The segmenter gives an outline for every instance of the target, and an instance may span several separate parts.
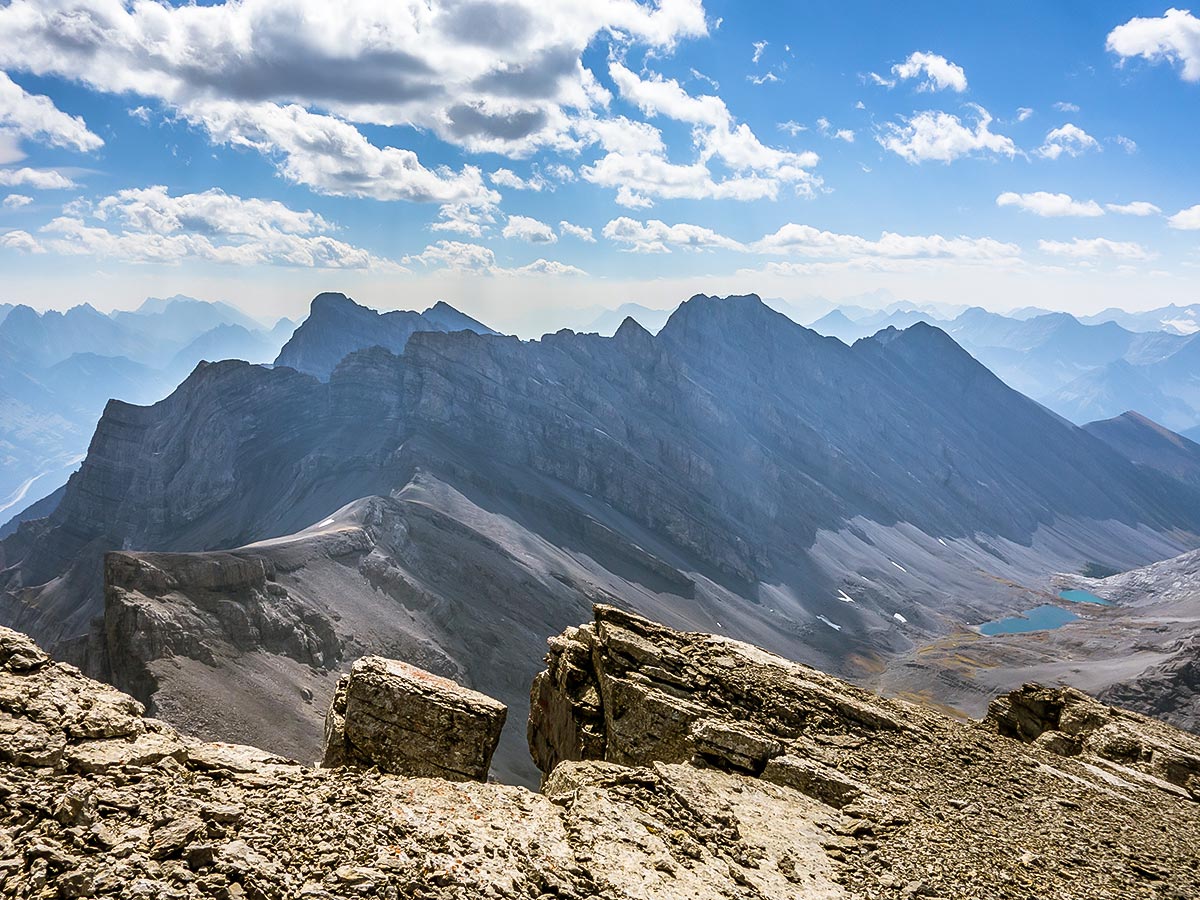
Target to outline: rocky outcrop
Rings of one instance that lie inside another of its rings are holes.
[[[501,702],[403,662],[376,657],[366,657],[357,661],[349,674],[340,678],[326,718],[323,765],[374,767],[388,774],[485,781],[508,711]]]
[[[1105,705],[1072,688],[1051,688],[1030,684],[992,701],[985,722],[1003,735],[1034,743],[1054,753],[1066,756],[1086,756],[1101,764],[1115,764],[1123,773],[1140,772],[1169,790],[1174,787],[1180,795],[1200,801],[1200,738],[1184,734],[1151,718]]]
[[[748,645],[711,635],[677,632],[615,610],[598,608],[593,622],[557,640],[550,656],[562,676],[559,712],[583,715],[592,734],[639,763],[626,765],[597,758],[557,762],[539,794],[501,784],[389,775],[372,768],[310,768],[246,747],[198,742],[141,716],[137,702],[50,659],[26,638],[0,628],[0,895],[12,897],[222,898],[493,900],[537,897],[669,900],[716,896],[734,900],[908,900],[931,897],[997,900],[1192,897],[1200,858],[1200,805],[1147,776],[1097,766],[1086,753],[1071,758],[908,704],[885,700]],[[618,703],[639,694],[664,732],[639,740],[622,721],[641,712]],[[809,774],[819,767],[824,785],[854,783],[856,799],[818,789]],[[533,730],[548,736],[548,711],[539,711]],[[678,763],[653,758],[660,753],[692,756]]]

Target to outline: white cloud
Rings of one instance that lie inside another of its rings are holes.
[[[0,234],[0,246],[21,251],[27,253],[42,253],[46,251],[35,238],[27,232],[22,230],[15,230]]]
[[[70,115],[58,109],[50,98],[43,95],[30,94],[17,84],[4,72],[0,71],[0,131],[16,137],[34,140],[47,145],[85,152],[100,148],[104,142],[100,137],[90,131],[82,118]]]
[[[650,220],[643,222],[622,216],[607,223],[602,232],[603,236],[614,242],[626,245],[626,249],[640,253],[670,253],[672,247],[698,251],[716,249],[743,250],[743,245],[706,227],[684,223],[669,225],[659,220]]]
[[[421,253],[403,257],[404,263],[420,263],[430,267],[443,267],[460,271],[488,271],[495,267],[495,254],[489,249],[480,245],[456,241],[440,240],[424,249]]]
[[[885,87],[890,89],[895,86],[896,80],[892,79],[888,79],[874,72],[869,72],[864,78],[864,80],[876,85]]]
[[[904,235],[885,231],[878,240],[871,240],[860,236],[824,231],[808,225],[790,223],[751,245],[756,252],[772,254],[793,254],[812,257],[843,258],[870,257],[901,258],[951,258],[969,260],[1005,260],[1019,257],[1020,249],[1015,245],[988,238],[946,237],[939,235]]]
[[[33,198],[26,195],[13,193],[5,197],[2,204],[5,209],[17,209],[33,203]]]
[[[1042,251],[1050,254],[1080,259],[1090,259],[1107,256],[1125,259],[1145,260],[1153,256],[1141,245],[1134,242],[1118,242],[1103,238],[1081,239],[1077,238],[1069,242],[1040,240],[1038,246]]]
[[[1044,142],[1036,151],[1038,155],[1051,160],[1057,159],[1064,154],[1074,157],[1092,149],[1099,149],[1099,143],[1094,138],[1081,128],[1071,123],[1067,123],[1048,132]]]
[[[128,115],[144,123],[148,123],[151,116],[151,112],[150,108],[144,105],[140,105],[127,110]]]
[[[499,168],[489,174],[489,180],[498,187],[505,187],[516,190],[540,191],[549,186],[545,179],[536,173],[527,179],[521,177],[508,168]]]
[[[806,125],[798,123],[792,120],[777,124],[778,129],[794,137],[800,133],[808,130]]]
[[[66,255],[87,255],[138,263],[177,263],[189,258],[234,265],[276,265],[312,268],[398,270],[397,264],[327,235],[334,227],[315,212],[292,209],[277,201],[243,198],[214,189],[198,193],[171,196],[163,185],[146,188],[124,190],[94,202],[77,201],[67,206],[63,215],[42,226],[42,248]]]
[[[1191,82],[1200,81],[1200,20],[1187,10],[1170,8],[1159,18],[1136,17],[1113,29],[1107,37],[1106,48],[1124,59],[1140,56],[1153,64],[1164,61],[1181,66],[1181,78]]]
[[[1106,204],[1106,208],[1113,213],[1143,217],[1161,214],[1161,210],[1158,206],[1146,201],[1135,201],[1125,204],[1116,204],[1110,203]]]
[[[823,116],[818,118],[816,123],[819,132],[824,136],[842,140],[849,143],[855,142],[855,132],[849,129],[840,129],[834,130],[831,123],[826,117]]]
[[[481,245],[463,242],[442,240],[426,247],[421,253],[404,257],[404,263],[419,263],[431,268],[442,268],[464,273],[490,275],[527,276],[548,276],[552,277],[582,275],[587,274],[577,267],[541,258],[521,267],[507,268],[498,266],[493,251]]]
[[[184,111],[188,118],[202,126],[216,143],[252,148],[275,160],[282,177],[306,186],[319,193],[389,200],[444,203],[462,201],[477,204],[499,202],[499,194],[485,186],[479,168],[468,165],[456,172],[445,167],[425,168],[413,151],[389,146],[381,148],[369,142],[356,127],[331,116],[315,114],[297,105],[282,106],[266,103],[248,105],[225,101],[193,104]]]
[[[1168,218],[1168,223],[1171,228],[1182,230],[1200,230],[1200,204],[1188,208],[1180,211]]]
[[[771,70],[760,75],[746,75],[748,81],[757,86],[760,86],[767,83],[776,82],[780,81],[779,77]]]
[[[482,237],[495,224],[497,208],[494,204],[488,203],[476,204],[461,201],[442,205],[439,210],[438,219],[430,225],[431,230],[454,232],[477,238]]]
[[[592,243],[596,240],[590,227],[579,226],[568,221],[564,220],[559,223],[560,230],[563,235],[569,235],[585,242]]]
[[[1105,210],[1094,200],[1081,201],[1073,199],[1069,194],[1038,191],[1030,193],[1019,194],[1014,192],[1006,192],[999,195],[996,200],[998,207],[1013,206],[1043,217],[1062,217],[1066,216],[1085,217],[1103,216]]]
[[[1034,110],[1032,108],[1024,107],[1020,107],[1017,111],[1017,116],[1016,118],[1017,122],[1023,122],[1029,119],[1034,114]]]
[[[882,146],[912,163],[931,161],[950,162],[959,158],[979,153],[992,153],[1012,158],[1018,152],[1014,142],[1006,136],[989,131],[992,117],[984,108],[971,104],[978,118],[973,128],[965,124],[955,115],[938,111],[924,111],[898,123],[888,123],[876,138]]]
[[[459,171],[424,166],[410,149],[373,146],[355,126],[359,124],[421,128],[467,151],[527,155],[538,148],[579,150],[573,131],[575,119],[605,108],[610,94],[581,62],[582,53],[600,37],[621,48],[635,44],[667,53],[682,39],[707,34],[702,0],[672,0],[651,4],[630,0],[600,0],[584,4],[508,0],[502,5],[471,0],[398,1],[352,0],[333,5],[321,0],[255,0],[209,5],[101,0],[13,0],[0,7],[0,68],[63,77],[99,91],[150,99],[206,130],[215,142],[256,149],[277,164],[283,176],[325,193],[444,203],[487,198],[481,175],[468,165]]]
[[[1063,101],[1053,103],[1053,108],[1059,111],[1073,113],[1080,111],[1080,107],[1074,103]]]
[[[497,274],[520,276],[539,276],[560,277],[583,276],[588,275],[585,271],[575,266],[556,261],[540,258],[528,264],[514,268],[497,270]]]
[[[605,237],[628,246],[633,252],[664,253],[675,247],[691,249],[722,249],[768,255],[792,255],[833,260],[891,259],[951,259],[968,262],[1011,263],[1019,257],[1020,249],[1016,245],[987,238],[954,237],[948,238],[938,235],[905,235],[885,231],[877,241],[856,235],[824,231],[809,225],[790,223],[750,244],[745,244],[701,226],[689,224],[668,225],[658,219],[641,222],[625,216],[608,222],[603,231]]]
[[[1111,139],[1128,154],[1132,154],[1137,152],[1138,146],[1135,141],[1122,135],[1117,135]]]
[[[533,243],[551,244],[557,242],[557,236],[549,225],[534,218],[521,215],[510,215],[502,232],[504,238],[521,240]]]
[[[72,180],[56,170],[44,169],[36,169],[26,167],[17,169],[9,168],[0,170],[0,186],[11,187],[23,186],[39,190],[50,190],[69,189],[77,186]]]
[[[607,152],[604,156],[579,170],[586,181],[617,189],[616,202],[631,208],[651,207],[654,198],[752,200],[777,197],[781,186],[790,185],[800,194],[812,194],[821,181],[809,171],[819,161],[816,153],[787,151],[765,146],[746,124],[737,124],[719,96],[691,96],[675,81],[654,73],[640,76],[614,60],[608,68],[623,98],[636,105],[646,116],[662,116],[693,125],[692,140],[698,158],[688,164],[669,161],[660,131],[652,126],[623,119],[580,123]],[[721,162],[726,172],[715,178],[710,163]]]
[[[762,41],[757,41],[752,44],[754,51],[752,57],[752,63],[757,64],[760,60],[764,51],[768,44],[768,42],[764,40]]]
[[[932,91],[949,89],[960,93],[967,90],[967,81],[964,70],[944,57],[930,52],[917,51],[911,54],[905,62],[893,66],[891,71],[899,79],[925,78],[918,86],[918,90]],[[885,82],[879,78],[880,84]]]

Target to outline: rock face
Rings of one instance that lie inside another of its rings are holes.
[[[350,673],[340,679],[326,718],[323,765],[374,767],[388,774],[485,781],[508,710],[501,702],[403,662],[373,656],[357,660]]]
[[[496,334],[490,329],[441,301],[422,313],[398,310],[382,314],[357,304],[345,295],[337,293],[321,293],[312,302],[309,315],[279,352],[274,365],[289,367],[326,380],[342,360],[353,352],[377,346],[397,354],[401,353],[410,337],[417,331],[451,331],[468,330],[482,334]]]
[[[996,728],[1003,735],[1034,743],[1065,756],[1085,755],[1144,773],[1167,789],[1173,785],[1181,795],[1200,801],[1200,741],[1147,717],[1107,706],[1072,688],[1049,688],[1032,684],[996,699],[990,706],[985,723]]]
[[[564,759],[555,765],[540,794],[499,784],[387,775],[374,769],[306,767],[248,747],[202,743],[142,717],[137,702],[50,659],[25,637],[0,628],[0,895],[25,900],[44,897],[219,898],[498,900],[538,897],[669,900],[712,896],[737,900],[844,900],[934,897],[991,900],[1194,897],[1200,850],[1200,806],[1175,785],[1083,749],[1072,757],[1004,736],[989,726],[952,721],[921,707],[878,698],[803,666],[718,636],[678,632],[603,606],[593,622],[555,641],[541,690],[563,702],[536,714],[530,728],[559,752],[620,753],[637,763]],[[581,715],[597,744],[564,744],[561,716]],[[623,720],[645,714],[664,728],[639,740]],[[638,695],[653,709],[608,705]]]

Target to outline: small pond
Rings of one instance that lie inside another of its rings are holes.
[[[1084,603],[1089,603],[1103,605],[1111,605],[1111,603],[1086,590],[1076,589],[1064,590],[1059,593],[1060,598],[1071,602]]]
[[[1077,614],[1057,606],[1045,604],[1015,615],[985,623],[979,627],[981,633],[988,636],[1056,629],[1080,618]]]

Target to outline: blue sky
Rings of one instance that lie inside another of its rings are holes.
[[[442,298],[501,326],[552,321],[558,311],[630,301],[665,307],[697,291],[838,299],[884,288],[898,297],[1006,308],[1033,304],[1082,312],[1200,301],[1200,18],[1160,3],[801,4],[618,0],[419,3],[258,0],[185,8],[110,0],[14,0],[0,15],[0,262],[6,275],[3,300],[60,307],[87,300],[102,308],[135,306],[145,295],[181,293],[232,301],[264,316],[299,312],[317,290],[340,289],[379,307],[420,307]]]

